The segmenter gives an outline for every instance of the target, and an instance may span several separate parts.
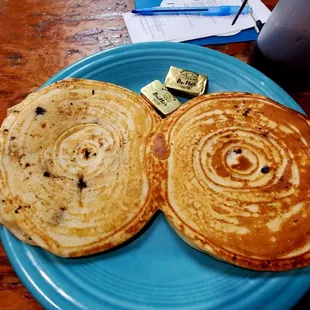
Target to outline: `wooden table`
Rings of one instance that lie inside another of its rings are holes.
[[[122,13],[128,12],[133,6],[133,0],[95,0],[91,1],[75,0],[20,0],[16,1],[0,0],[0,85],[0,122],[5,117],[7,108],[17,104],[30,93],[34,91],[55,73],[69,64],[95,52],[131,42],[125,25],[122,18]],[[0,309],[42,309],[21,283],[12,268],[1,245],[0,247]],[[247,61],[253,43],[237,43],[220,45],[208,47],[233,56],[245,62]],[[307,113],[310,113],[310,90],[291,94]],[[264,0],[265,4],[271,9],[275,6],[277,0]],[[308,303],[309,299],[303,301]]]

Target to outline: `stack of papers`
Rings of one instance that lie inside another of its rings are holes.
[[[149,42],[162,41],[179,42],[208,37],[213,36],[230,36],[236,34],[245,29],[251,28],[255,26],[254,16],[256,20],[260,20],[264,24],[270,15],[270,10],[259,0],[249,0],[249,4],[253,10],[253,14],[240,15],[235,25],[231,25],[234,16],[229,16],[213,17],[194,15],[163,15],[143,16],[130,13],[124,14],[124,19],[128,29],[131,39],[133,43],[140,42]],[[184,7],[213,6],[234,5],[241,6],[242,0],[163,0],[160,6],[165,7]]]

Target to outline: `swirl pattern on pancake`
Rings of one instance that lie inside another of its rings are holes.
[[[25,99],[22,103],[11,110],[1,129],[2,140],[0,144],[2,148],[0,165],[1,177],[1,201],[0,212],[2,221],[18,238],[25,240],[30,237],[37,245],[61,256],[82,256],[102,251],[120,244],[138,232],[154,213],[154,204],[151,197],[152,187],[148,180],[146,167],[150,164],[152,157],[147,155],[146,142],[158,123],[159,117],[141,97],[126,89],[107,83],[77,79],[60,81],[45,88]]]
[[[261,96],[242,93],[218,93],[195,98],[165,120],[153,138],[153,155],[157,160],[154,169],[162,174],[157,179],[157,200],[163,200],[162,209],[171,224],[188,243],[219,258],[246,268],[261,270],[284,270],[307,266],[310,262],[310,156],[310,130],[308,122],[302,115]]]

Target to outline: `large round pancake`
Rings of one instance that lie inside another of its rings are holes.
[[[71,257],[86,255],[106,250],[124,242],[140,230],[153,214],[155,210],[151,195],[152,187],[147,177],[147,167],[152,159],[147,153],[146,142],[160,119],[153,110],[141,97],[130,91],[121,87],[107,83],[77,79],[60,81],[45,88],[27,98],[8,115],[15,115],[11,122],[5,121],[2,129],[6,136],[3,146],[1,163],[2,177],[4,181],[1,197],[7,209],[1,208],[1,219],[5,216],[17,224],[26,235],[31,237],[36,244],[58,255]],[[9,128],[3,127],[9,123]]]
[[[152,140],[153,155],[156,160],[154,169],[156,177],[156,199],[162,203],[162,209],[168,220],[186,242],[220,259],[249,269],[279,271],[308,266],[310,262],[310,148],[310,131],[309,124],[305,117],[262,96],[243,93],[219,93],[197,97],[186,104],[166,119],[158,129]]]

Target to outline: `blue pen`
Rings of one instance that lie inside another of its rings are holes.
[[[135,14],[144,15],[148,16],[149,15],[170,15],[183,14],[191,15],[214,16],[219,16],[236,15],[241,7],[239,6],[215,6],[213,7],[161,7],[145,8],[132,10],[131,12]],[[242,14],[247,14],[251,12],[251,8],[247,6],[242,10]]]

